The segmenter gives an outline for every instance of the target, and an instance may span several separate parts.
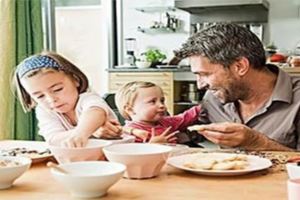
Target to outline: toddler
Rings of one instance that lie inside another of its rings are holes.
[[[119,137],[121,131],[117,120],[113,112],[101,97],[88,89],[89,84],[87,78],[80,69],[66,59],[55,53],[45,52],[40,54],[34,55],[22,61],[17,67],[14,76],[14,81],[19,99],[26,113],[36,107],[36,115],[38,120],[39,132],[45,139],[48,143],[55,144],[62,143],[66,146],[71,147],[81,147],[85,146],[89,137],[94,136],[102,138],[108,138]]]
[[[167,110],[165,103],[165,98],[161,88],[153,83],[138,81],[136,82],[131,82],[124,85],[116,94],[116,104],[122,116],[127,120],[125,126],[124,130],[136,136],[136,142],[145,142],[145,141],[157,143],[171,143],[176,142],[176,133],[179,131],[184,131],[189,126],[196,123],[198,119],[198,115],[200,111],[200,106],[195,106],[181,114],[173,116],[166,116]]]

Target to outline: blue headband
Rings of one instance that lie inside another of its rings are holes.
[[[27,73],[32,70],[43,68],[50,68],[59,69],[60,67],[60,66],[56,61],[51,58],[47,56],[41,55],[34,55],[22,61],[18,66],[18,77],[21,78]]]

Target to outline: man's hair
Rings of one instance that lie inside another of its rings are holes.
[[[130,120],[132,120],[131,119],[127,111],[126,112],[126,107],[132,107],[135,100],[137,96],[137,90],[141,88],[147,88],[154,87],[158,87],[157,85],[151,82],[137,81],[132,81],[134,82],[130,82],[122,86],[117,92],[115,96],[115,101],[118,109],[120,113],[125,119]]]
[[[212,63],[216,64],[220,64],[227,68],[233,63],[243,57],[247,58],[250,64],[253,68],[260,69],[264,68],[266,63],[265,51],[264,50],[263,45],[257,36],[245,27],[240,26],[236,24],[228,23],[220,23],[209,27],[193,35],[183,44],[181,49],[177,51],[174,51],[176,58],[183,59],[192,56],[200,55],[208,58]]]

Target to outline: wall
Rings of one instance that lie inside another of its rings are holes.
[[[269,17],[269,28],[268,33],[269,41],[271,42],[273,41],[282,51],[293,50],[296,46],[296,44],[300,42],[300,0],[284,0],[286,1],[278,0],[268,0],[270,4]]]
[[[150,34],[139,32],[137,29],[138,26],[146,27],[150,27],[153,21],[160,21],[161,12],[145,12],[137,11],[136,8],[147,7],[161,7],[174,6],[174,0],[164,0],[123,0],[123,31],[124,38],[130,38],[132,37],[137,39],[137,54],[143,52],[149,48],[158,48],[167,54],[167,59],[171,59],[173,56],[173,50],[179,48],[182,42],[188,38],[189,34],[189,14],[184,11],[178,10],[174,12],[168,12],[173,15],[181,19],[182,27],[180,31],[176,33],[162,33]]]
[[[175,49],[179,48],[182,42],[185,41],[189,34],[190,14],[184,11],[178,10],[173,14],[183,20],[184,32],[180,33],[162,34],[147,34],[136,31],[138,26],[149,26],[153,20],[159,20],[159,13],[143,13],[135,10],[136,7],[157,6],[174,6],[174,0],[123,0],[123,4],[124,8],[123,12],[124,34],[124,38],[129,37],[133,37],[137,38],[137,48],[139,52],[143,52],[146,48],[154,46],[159,48],[168,54],[168,58],[172,57],[173,53],[171,52]],[[269,42],[274,42],[281,51],[285,52],[289,52],[293,50],[298,42],[300,42],[300,0],[268,0],[270,4],[269,13],[269,21],[264,34],[266,46]],[[296,5],[297,1],[299,5]]]
[[[105,25],[105,18],[103,8],[100,6],[95,6],[91,7],[60,7],[56,8],[56,29],[57,51],[63,55],[79,67],[88,77],[90,81],[90,84],[94,90],[101,94],[107,93],[108,83],[108,74],[105,70],[108,66],[108,59],[107,38],[108,38]]]

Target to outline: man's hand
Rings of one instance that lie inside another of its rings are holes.
[[[172,127],[168,127],[161,135],[155,136],[155,129],[153,128],[152,127],[151,134],[152,135],[149,141],[149,143],[172,143],[176,142],[177,138],[175,135],[179,132],[177,131],[171,133],[169,132],[171,128]]]
[[[223,123],[214,123],[206,125],[201,125],[201,131],[199,131],[199,133],[206,137],[209,140],[216,144],[224,145],[230,147],[242,147],[246,145],[247,145],[253,141],[253,137],[258,133],[254,130],[242,124],[225,122]]]
[[[107,139],[119,138],[122,133],[122,129],[120,124],[117,120],[113,119],[106,121],[104,125],[97,129],[93,134],[93,136],[98,138]]]

